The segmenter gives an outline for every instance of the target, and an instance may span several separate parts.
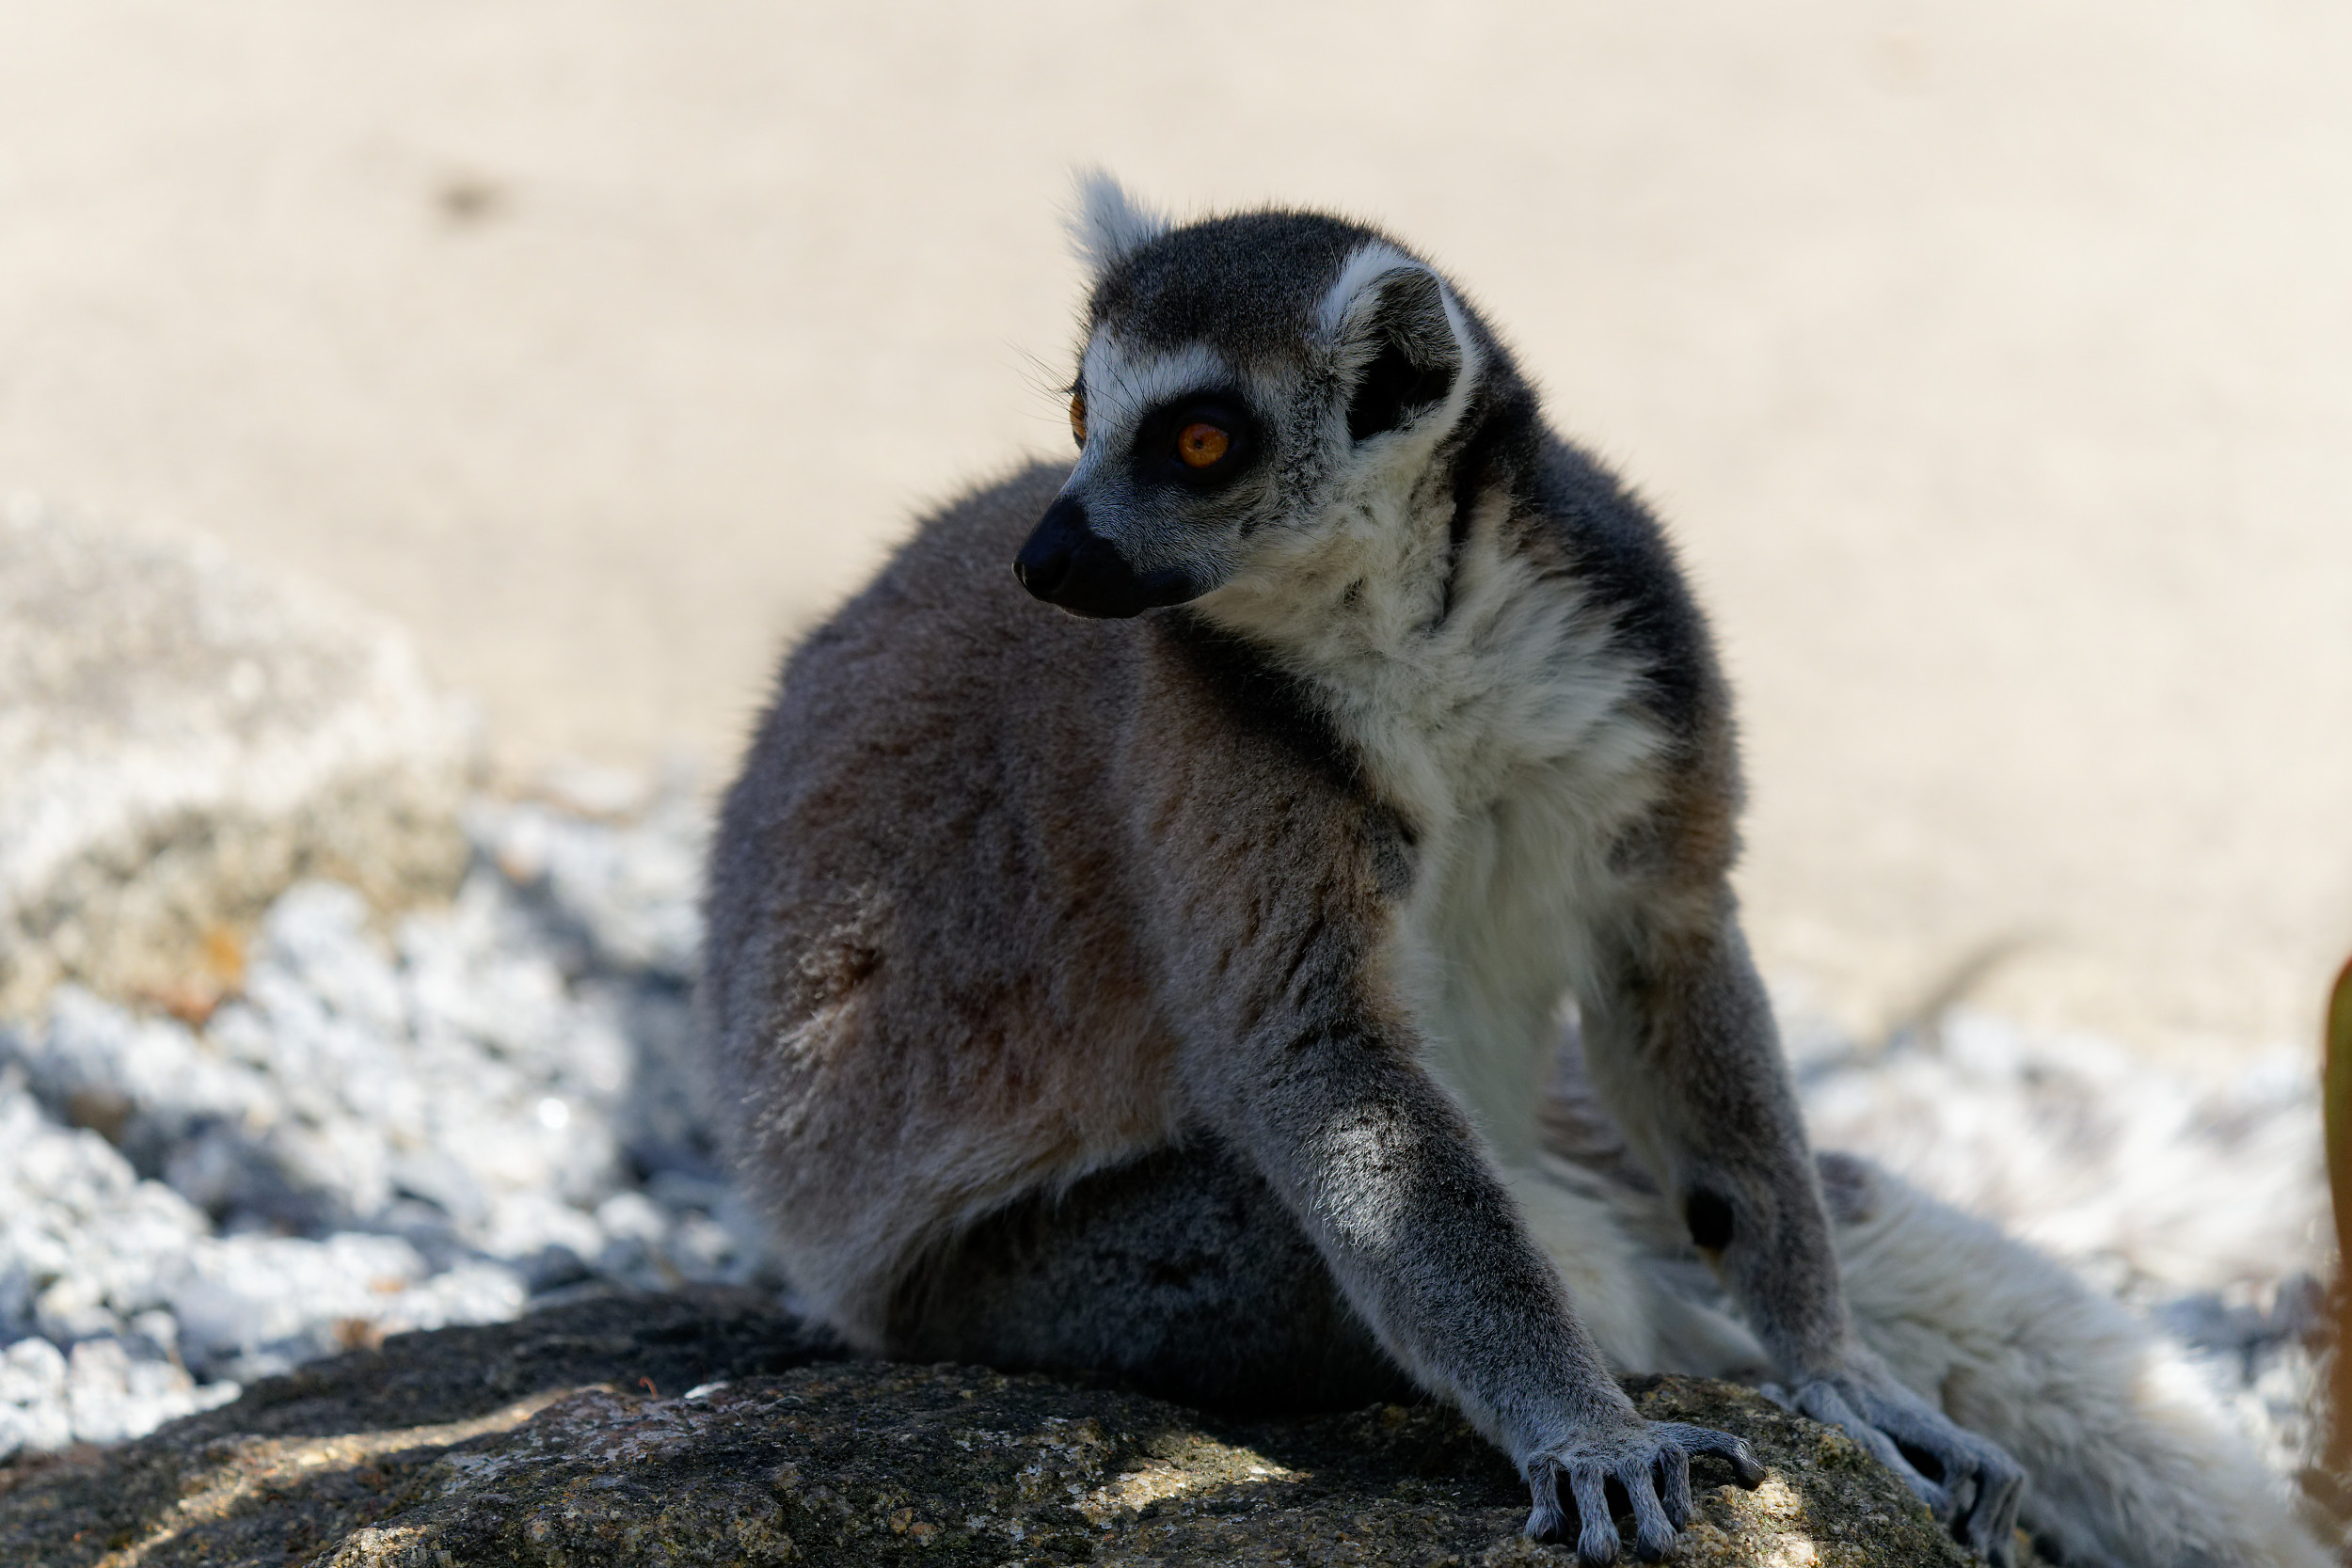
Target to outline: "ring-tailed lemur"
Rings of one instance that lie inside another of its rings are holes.
[[[1713,1454],[1749,1485],[1762,1473],[1737,1438],[1639,1418],[1612,1368],[1776,1376],[1797,1407],[1843,1428],[1897,1471],[1983,1557],[2005,1561],[2018,1515],[2088,1561],[2296,1561],[2293,1522],[2173,1459],[2228,1453],[2217,1428],[2141,1441],[2131,1350],[2053,1369],[2109,1320],[2036,1274],[2022,1314],[2010,1279],[1959,1272],[2008,1245],[1854,1164],[1837,1166],[1846,1224],[1833,1227],[1728,886],[1740,790],[1728,695],[1702,620],[1657,524],[1609,473],[1549,432],[1511,356],[1454,286],[1382,233],[1311,213],[1262,211],[1171,228],[1093,181],[1078,230],[1093,277],[1072,410],[1076,465],[1037,464],[934,515],[868,587],[791,655],[711,850],[704,1006],[736,1158],[768,1208],[798,1296],[861,1346],[896,1354],[1107,1373],[1203,1405],[1339,1405],[1420,1388],[1452,1401],[1520,1467],[1537,1537],[1573,1535],[1587,1564],[1617,1554],[1606,1488],[1622,1487],[1642,1557],[1664,1555],[1689,1517],[1691,1460]],[[1545,1152],[1540,1094],[1566,996],[1579,1006],[1591,1086],[1746,1325],[1669,1290],[1633,1201]],[[2070,1451],[2066,1432],[2100,1433],[2101,1451]]]

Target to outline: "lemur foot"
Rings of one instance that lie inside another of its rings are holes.
[[[1995,1444],[1964,1430],[1882,1370],[1857,1370],[1801,1384],[1792,1394],[1770,1386],[1763,1390],[1769,1397],[1822,1423],[1837,1427],[1901,1478],[1960,1542],[1995,1568],[2014,1568],[2016,1519],[2026,1476],[2022,1467]],[[1923,1459],[1937,1472],[1931,1477],[1919,1466]]]
[[[1601,1438],[1530,1461],[1522,1467],[1534,1501],[1525,1532],[1537,1541],[1561,1542],[1568,1539],[1571,1515],[1578,1526],[1575,1536],[1581,1568],[1604,1568],[1618,1558],[1618,1534],[1608,1498],[1611,1483],[1621,1489],[1636,1522],[1636,1557],[1655,1562],[1674,1555],[1677,1534],[1692,1518],[1691,1459],[1708,1454],[1728,1461],[1740,1486],[1752,1489],[1763,1481],[1766,1470],[1740,1438],[1689,1424],[1638,1422]],[[1563,1492],[1574,1505],[1572,1510],[1563,1508]]]

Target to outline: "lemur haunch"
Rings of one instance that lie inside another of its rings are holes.
[[[710,863],[704,1008],[736,1158],[768,1208],[799,1299],[862,1347],[902,1356],[1104,1372],[1205,1406],[1341,1406],[1421,1389],[1453,1402],[1516,1462],[1534,1497],[1528,1528],[1605,1564],[1619,1548],[1607,1489],[1622,1488],[1641,1557],[1664,1556],[1690,1516],[1692,1460],[1713,1455],[1752,1486],[1762,1471],[1736,1437],[1639,1418],[1612,1368],[1776,1377],[1796,1407],[1844,1429],[1898,1472],[1983,1557],[2009,1560],[2018,1513],[2081,1560],[2309,1561],[2217,1490],[2227,1445],[2059,1456],[2030,1490],[2010,1451],[2049,1456],[2030,1361],[2074,1354],[2076,1318],[1938,1322],[1998,1282],[1937,1274],[1968,1224],[1852,1163],[1835,1167],[1847,1222],[1836,1236],[1728,884],[1740,792],[1728,694],[1702,620],[1657,524],[1608,472],[1553,435],[1500,341],[1449,281],[1382,233],[1327,216],[1270,210],[1169,228],[1094,180],[1079,227],[1093,276],[1072,409],[1075,466],[1039,463],[934,515],[869,586],[794,653],[723,813]],[[1573,996],[1592,1089],[1644,1177],[1611,1184],[1546,1151],[1542,1092]],[[1836,1240],[1851,1234],[1894,1261],[1872,1293],[1842,1290]],[[1666,1282],[1677,1246],[1709,1261],[1739,1321]],[[2128,1355],[2079,1418],[2136,1408]],[[1850,1311],[1861,1295],[1893,1303],[1889,1328]],[[1644,1228],[1661,1202],[1689,1241]]]

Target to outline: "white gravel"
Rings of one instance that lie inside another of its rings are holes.
[[[240,995],[194,1029],[62,987],[39,1021],[0,1031],[0,1455],[123,1437],[234,1395],[242,1382],[401,1330],[506,1319],[554,1291],[605,1282],[643,1287],[765,1280],[758,1227],[720,1180],[700,1130],[691,1066],[683,1047],[701,824],[681,792],[633,823],[612,824],[539,805],[477,805],[468,821],[478,860],[454,904],[378,928],[358,894],[327,882],[302,883],[278,899],[248,958]]]
[[[0,1033],[0,1456],[123,1438],[234,1395],[242,1382],[400,1330],[504,1319],[557,1293],[608,1282],[656,1288],[690,1280],[772,1283],[755,1223],[712,1166],[685,1037],[703,821],[682,788],[621,820],[541,804],[476,804],[468,820],[477,861],[454,904],[379,927],[357,893],[323,881],[296,885],[275,904],[248,958],[240,994],[194,1029],[63,988],[40,1020]],[[1957,1012],[1933,1033],[1867,1052],[1789,1009],[1791,1053],[1820,1145],[1859,1150],[2041,1243],[2184,1338],[2282,1467],[2306,1456],[2325,1192],[2312,1065],[2288,1059],[2204,1082],[2165,1072],[2099,1041],[2029,1037],[1997,1020]]]

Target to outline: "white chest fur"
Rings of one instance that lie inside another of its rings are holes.
[[[1605,857],[1610,827],[1623,813],[1585,809],[1589,789],[1573,761],[1534,768],[1507,794],[1462,814],[1431,847],[1431,875],[1399,931],[1397,958],[1427,1040],[1427,1065],[1456,1097],[1505,1164],[1525,1164],[1536,1153],[1539,1090],[1560,1031],[1562,1003],[1591,971],[1596,928],[1610,918],[1618,895]]]
[[[1284,584],[1278,625],[1249,613],[1267,602],[1232,606],[1292,655],[1295,666],[1327,694],[1335,721],[1364,759],[1375,788],[1406,816],[1417,834],[1418,877],[1393,958],[1430,1042],[1429,1066],[1454,1092],[1507,1164],[1534,1158],[1539,1082],[1557,1033],[1560,1006],[1588,970],[1594,928],[1609,918],[1618,892],[1609,870],[1609,847],[1653,794],[1661,735],[1630,701],[1644,672],[1615,645],[1609,618],[1572,580],[1543,573],[1498,543],[1500,511],[1481,507],[1447,590],[1442,554],[1428,553],[1442,529],[1374,527],[1368,538],[1425,542],[1391,560],[1375,548],[1331,553]]]

